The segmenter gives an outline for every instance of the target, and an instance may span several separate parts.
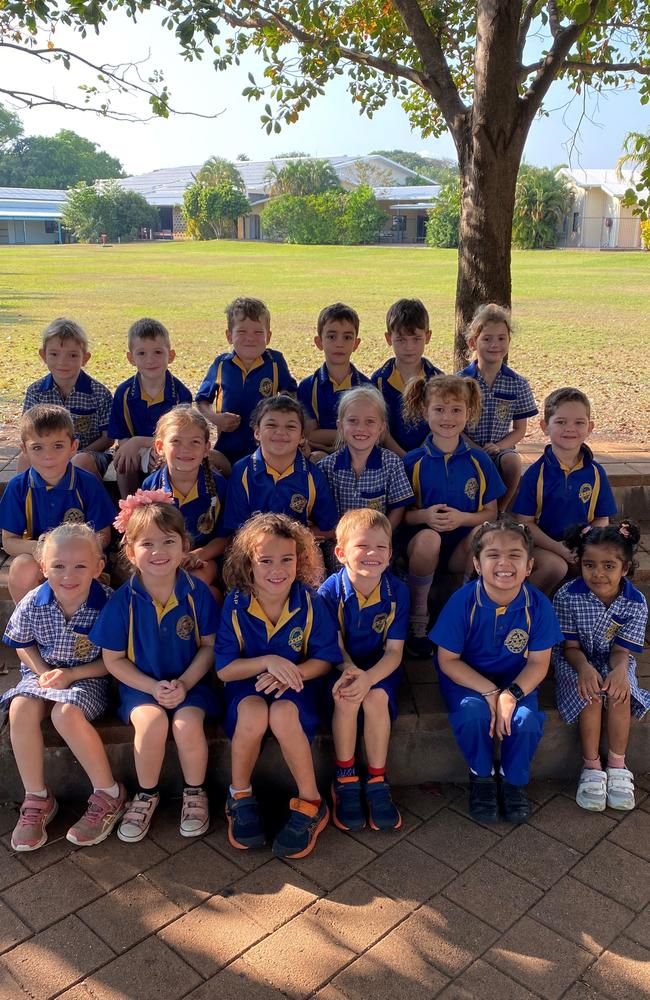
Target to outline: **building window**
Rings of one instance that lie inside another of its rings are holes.
[[[579,231],[580,216],[580,212],[573,212],[572,232],[575,233]]]
[[[44,224],[46,234],[58,234],[58,223],[55,221],[45,221]]]
[[[406,231],[407,220],[405,215],[399,215],[397,216],[393,216],[392,225],[392,230],[395,232],[402,232]]]

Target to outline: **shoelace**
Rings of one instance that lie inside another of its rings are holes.
[[[99,825],[105,812],[104,804],[96,795],[91,795],[85,815],[86,822],[91,826]]]
[[[20,822],[26,825],[32,825],[39,820],[41,815],[46,811],[47,800],[43,800],[43,805],[37,804],[23,805],[20,810]]]

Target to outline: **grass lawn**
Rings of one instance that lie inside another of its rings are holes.
[[[453,310],[456,269],[456,252],[411,247],[387,248],[300,247],[250,243],[214,242],[112,246],[0,247],[0,419],[11,420],[17,414],[26,386],[44,371],[37,354],[42,329],[56,315],[71,315],[88,329],[94,353],[88,371],[111,388],[133,371],[124,357],[126,327],[139,316],[152,315],[166,323],[178,354],[172,370],[195,390],[216,353],[225,349],[223,307],[238,294],[253,294],[265,300],[272,311],[273,345],[282,351],[298,377],[315,370],[321,359],[312,344],[316,317],[322,306],[340,299],[354,306],[360,314],[362,343],[354,360],[370,374],[388,354],[383,335],[386,307],[399,296],[420,296],[429,310],[433,332],[428,356],[446,371],[452,370]],[[576,383],[592,397],[599,436],[650,443],[650,373],[646,345],[650,307],[650,255],[641,253],[557,252],[515,252],[513,259],[513,310],[517,330],[511,353],[511,364],[529,379],[539,402],[552,387]]]

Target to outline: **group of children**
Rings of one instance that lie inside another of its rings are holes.
[[[426,310],[419,300],[400,300],[388,310],[386,340],[394,355],[368,379],[350,361],[360,342],[358,314],[340,302],[321,311],[314,343],[326,360],[298,385],[281,354],[270,348],[270,314],[262,301],[241,297],[226,309],[228,351],[216,357],[195,397],[168,371],[174,355],[166,328],[156,320],[140,319],[129,329],[127,358],[137,371],[112,394],[83,370],[90,357],[85,332],[71,320],[57,319],[46,329],[40,354],[50,373],[28,389],[20,425],[21,465],[0,500],[2,545],[12,558],[8,583],[16,606],[3,639],[21,658],[21,680],[0,701],[9,711],[11,742],[26,794],[11,845],[21,852],[41,847],[58,804],[45,782],[41,721],[49,714],[93,785],[86,812],[67,834],[79,846],[100,843],[119,822],[118,838],[133,843],[145,837],[159,799],[158,784],[170,727],[185,780],[179,832],[188,838],[208,829],[206,718],[220,718],[231,742],[232,775],[226,803],[229,842],[239,850],[264,846],[267,832],[250,782],[267,731],[273,731],[296,786],[287,821],[272,842],[276,856],[298,858],[310,853],[331,815],[317,786],[310,744],[320,724],[331,724],[336,755],[331,820],[342,830],[399,828],[402,821],[385,778],[405,644],[414,657],[434,658],[454,735],[470,769],[470,813],[479,820],[525,821],[530,809],[525,789],[544,721],[536,693],[554,658],[558,707],[567,723],[578,721],[584,758],[576,799],[585,809],[634,808],[633,776],[624,763],[631,718],[650,709],[650,695],[636,685],[634,656],[643,646],[648,607],[630,581],[639,529],[630,521],[608,524],[617,508],[604,471],[585,444],[593,426],[588,398],[576,388],[555,389],[545,400],[541,426],[551,443],[523,476],[516,448],[537,408],[528,382],[505,364],[511,340],[510,313],[495,304],[479,309],[466,335],[475,360],[456,376],[445,375],[423,356],[431,335]],[[137,789],[131,800],[113,774],[94,722],[108,707],[109,674],[118,680],[120,718],[133,726]],[[466,577],[431,626],[429,602],[434,573],[441,568]],[[119,516],[102,480],[112,462],[121,498]],[[365,752],[364,781],[358,773],[355,748],[361,730]],[[110,549],[112,524],[121,536],[119,563]],[[601,728],[607,735],[607,767],[599,756]],[[112,593],[106,568],[123,584]]]

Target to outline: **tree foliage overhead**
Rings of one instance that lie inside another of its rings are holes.
[[[62,224],[68,229],[82,242],[98,242],[103,234],[107,235],[111,242],[136,240],[142,229],[156,228],[158,221],[158,212],[156,208],[148,204],[142,196],[135,192],[123,190],[114,179],[101,186],[90,186],[83,183],[70,190],[63,208]]]
[[[69,130],[61,130],[54,137],[40,136],[19,136],[6,151],[0,151],[0,186],[67,189],[81,182],[91,184],[98,179],[116,178],[124,176],[120,161],[103,151],[94,143]]]
[[[622,169],[626,167],[634,167],[634,178],[633,185],[627,190],[623,200],[625,204],[631,207],[633,214],[641,216],[642,221],[650,220],[650,129],[647,133],[633,132],[627,134],[623,149],[623,154],[619,160],[617,166],[619,177],[623,178]]]

